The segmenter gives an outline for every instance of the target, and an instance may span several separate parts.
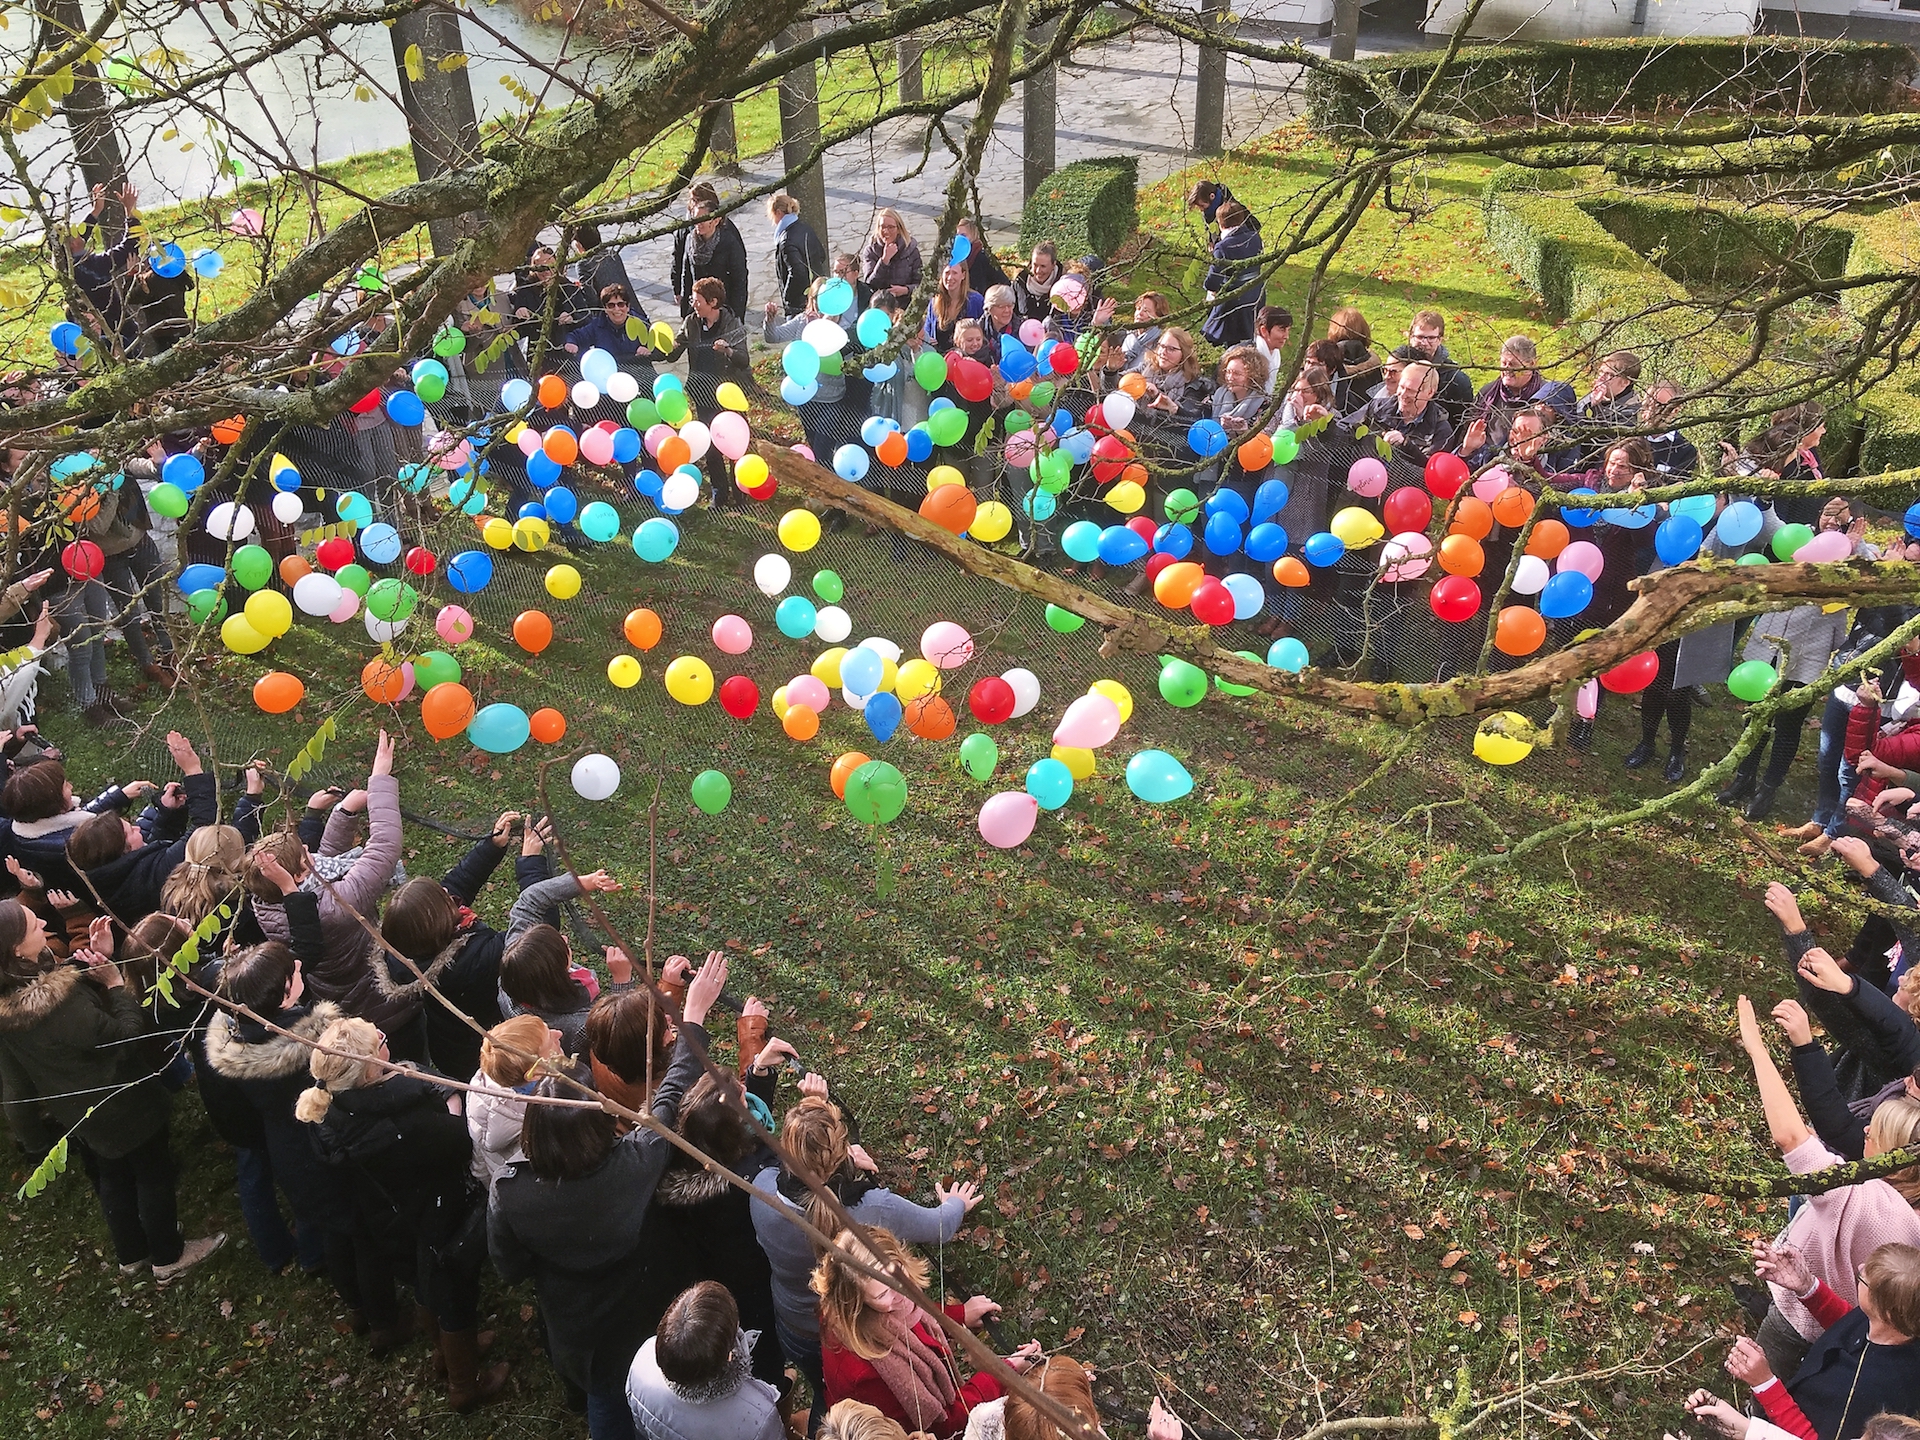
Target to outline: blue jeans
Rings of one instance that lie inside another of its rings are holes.
[[[775,1331],[782,1350],[787,1358],[806,1380],[811,1391],[807,1433],[810,1437],[815,1434],[827,1408],[824,1399],[824,1379],[819,1336],[801,1337],[776,1318]]]
[[[1817,798],[1812,820],[1824,828],[1831,824],[1841,809],[1842,797],[1841,769],[1850,707],[1830,694],[1822,712],[1817,763]]]
[[[587,1418],[590,1440],[639,1440],[625,1390],[623,1378],[620,1384],[606,1389],[590,1389],[587,1393]]]
[[[281,1214],[275,1195],[275,1178],[267,1150],[236,1148],[237,1176],[236,1189],[244,1222],[258,1254],[268,1269],[278,1271],[297,1258],[302,1270],[317,1271],[326,1266],[325,1233],[316,1225],[301,1225],[297,1241]]]

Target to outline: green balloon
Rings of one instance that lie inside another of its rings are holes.
[[[1773,536],[1769,546],[1774,554],[1780,561],[1788,561],[1801,548],[1814,538],[1814,531],[1804,523],[1796,523],[1783,526]]]
[[[834,570],[826,569],[816,573],[812,580],[812,589],[818,599],[827,604],[837,604],[845,595],[845,585],[843,579]]]
[[[843,359],[839,351],[822,355],[819,362],[819,373],[823,375],[840,376],[843,372]]]
[[[148,497],[149,508],[155,513],[168,518],[182,518],[187,512],[190,502],[186,492],[170,482],[163,482],[155,487]]]
[[[417,657],[413,662],[416,682],[423,693],[441,684],[459,682],[463,672],[459,662],[446,652],[439,650],[430,650]]]
[[[1216,674],[1213,682],[1223,694],[1242,697],[1256,693],[1256,688],[1228,681]],[[1255,663],[1265,663],[1264,658],[1251,651],[1242,650],[1233,653]]]
[[[694,803],[704,814],[717,815],[726,809],[731,800],[732,788],[729,778],[720,771],[710,769],[702,772],[695,777],[690,787],[690,794]]]
[[[925,350],[916,358],[913,368],[914,378],[921,387],[929,393],[939,390],[947,381],[947,366],[943,356],[931,350]]]
[[[1729,691],[1737,698],[1751,703],[1761,700],[1770,692],[1777,680],[1777,673],[1771,665],[1760,661],[1745,661],[1733,669],[1727,681]]]
[[[192,592],[185,598],[189,616],[194,623],[204,623],[211,620],[217,623],[227,617],[228,605],[219,590],[210,588]]]
[[[1062,450],[1054,450],[1040,457],[1036,463],[1038,472],[1036,483],[1050,494],[1060,494],[1071,482],[1072,456]]]
[[[365,567],[355,563],[351,563],[339,569],[334,578],[344,588],[352,591],[364,600],[368,597],[372,582],[371,574]]]
[[[1764,553],[1756,553],[1742,555],[1736,563],[1743,565],[1764,565],[1770,562]]]
[[[450,326],[440,331],[433,343],[434,354],[446,358],[462,354],[466,350],[467,340],[465,333],[456,327]]]
[[[1062,634],[1072,634],[1079,630],[1086,622],[1085,618],[1049,602],[1045,613],[1046,623],[1055,631]]]
[[[1200,514],[1200,500],[1191,489],[1181,488],[1168,493],[1162,509],[1167,522],[1190,525]]]
[[[1003,427],[1007,434],[1021,433],[1034,427],[1034,419],[1027,411],[1016,408],[1008,411],[1003,418]]]
[[[1294,432],[1289,429],[1281,429],[1272,436],[1274,463],[1285,464],[1296,458],[1299,452],[1299,442]]]
[[[236,580],[248,591],[258,590],[268,583],[273,573],[273,563],[269,552],[257,545],[247,544],[235,551],[232,562],[232,572]]]
[[[1163,661],[1158,680],[1158,687],[1163,699],[1177,708],[1189,708],[1198,704],[1205,698],[1208,688],[1208,678],[1204,671],[1184,660],[1170,656]]]
[[[391,622],[404,621],[410,617],[418,603],[419,595],[413,586],[396,578],[384,578],[372,584],[366,598],[369,612],[378,619]]]
[[[1051,405],[1055,397],[1057,388],[1056,383],[1051,380],[1044,380],[1036,383],[1030,393],[1027,404],[1037,410],[1041,410]]]
[[[983,781],[990,779],[998,762],[999,754],[997,743],[988,734],[975,732],[966,737],[960,748],[961,759],[968,773],[976,780]]]
[[[420,399],[426,403],[434,403],[444,398],[448,383],[437,375],[429,373],[416,380],[413,388]]]
[[[968,419],[967,413],[956,406],[930,415],[926,423],[929,433],[937,446],[950,446],[960,443],[964,437]]]
[[[662,394],[655,403],[660,420],[677,427],[686,422],[691,412],[689,402],[684,391],[670,390]]]
[[[643,433],[661,420],[660,414],[653,400],[644,396],[638,396],[628,403],[626,413],[628,424]]]
[[[857,819],[870,825],[889,823],[900,815],[905,808],[907,789],[904,777],[896,767],[886,761],[870,761],[855,770],[848,778],[845,790],[845,803],[850,813]]]

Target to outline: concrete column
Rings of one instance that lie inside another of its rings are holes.
[[[898,76],[897,87],[899,100],[904,103],[918,102],[924,99],[924,60],[925,44],[916,36],[910,35],[897,40],[895,45]]]
[[[778,81],[778,97],[782,137],[783,169],[790,171],[805,162],[819,140],[820,130],[817,71],[815,64],[807,64]],[[829,234],[823,167],[816,163],[804,172],[790,177],[785,188],[799,203],[801,216],[823,237]],[[801,21],[782,31],[774,40],[775,51],[783,51],[812,38],[812,22]]]
[[[1204,155],[1220,154],[1224,148],[1227,54],[1223,51],[1201,47],[1197,56],[1197,93],[1194,114],[1193,144],[1196,153]],[[1201,0],[1200,19],[1209,29],[1221,26],[1227,18],[1226,0]]]
[[[709,145],[709,164],[715,172],[725,175],[737,175],[740,171],[735,110],[733,102],[723,101],[716,104],[716,114]]]
[[[457,11],[436,5],[403,15],[392,24],[390,36],[398,77],[398,86],[418,176],[422,181],[475,162],[480,152],[477,116],[467,64],[441,69],[441,60],[467,54]],[[466,235],[472,234],[483,217],[475,214],[428,222],[435,253],[446,254]],[[418,45],[420,79],[410,77],[407,61],[408,51]]]
[[[1022,110],[1024,171],[1023,198],[1031,198],[1049,174],[1056,169],[1056,93],[1057,71],[1050,65],[1045,70],[1028,76],[1022,83]],[[1050,44],[1055,25],[1051,22],[1028,32],[1024,47],[1029,56]]]
[[[1332,27],[1329,43],[1329,59],[1349,62],[1355,58],[1362,0],[1334,0]]]
[[[107,191],[101,218],[103,245],[110,244],[125,222],[119,193],[128,183],[126,163],[118,131],[109,110],[110,98],[94,64],[83,61],[74,65],[75,87],[61,102],[85,190],[101,184]],[[47,9],[50,48],[60,48],[87,29],[87,20],[78,0],[52,0]],[[78,211],[84,215],[88,204],[83,198]]]

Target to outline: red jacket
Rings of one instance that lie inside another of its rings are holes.
[[[1754,1393],[1770,1422],[1803,1440],[1818,1440],[1817,1430],[1787,1390],[1787,1377],[1776,1377],[1778,1382]],[[1818,1280],[1813,1294],[1802,1301],[1823,1328],[1830,1328],[1854,1308],[1829,1287],[1824,1280]]]
[[[869,1404],[910,1431],[925,1430],[942,1439],[963,1432],[971,1409],[1006,1393],[997,1374],[977,1372],[961,1386],[955,1403],[944,1417],[911,1417],[871,1363],[838,1343],[829,1326],[821,1326],[821,1355],[827,1407],[847,1398]],[[947,1353],[946,1340],[930,1323],[923,1319],[913,1329],[922,1342],[937,1353]],[[964,1308],[955,1304],[944,1307],[947,1316],[964,1324]]]
[[[1875,704],[1856,703],[1850,714],[1843,756],[1849,764],[1856,763],[1860,754],[1870,750],[1877,759],[1903,769],[1920,770],[1920,723],[1910,723],[1902,730],[1889,734],[1880,733],[1879,710]],[[1859,778],[1850,797],[1870,804],[1886,786],[1886,782],[1876,776]]]

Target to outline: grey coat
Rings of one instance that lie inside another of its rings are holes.
[[[1848,608],[1842,603],[1829,614],[1819,605],[1808,605],[1760,616],[1755,622],[1743,651],[1744,660],[1757,660],[1780,667],[1784,650],[1784,676],[1792,685],[1806,685],[1819,677],[1825,670],[1830,659],[1844,641],[1848,630]]]
[[[628,1376],[626,1392],[637,1430],[644,1440],[780,1440],[786,1431],[778,1411],[778,1391],[747,1373],[755,1335],[740,1331],[732,1368],[698,1395],[666,1379],[655,1358],[656,1338],[649,1338],[635,1356]]]

